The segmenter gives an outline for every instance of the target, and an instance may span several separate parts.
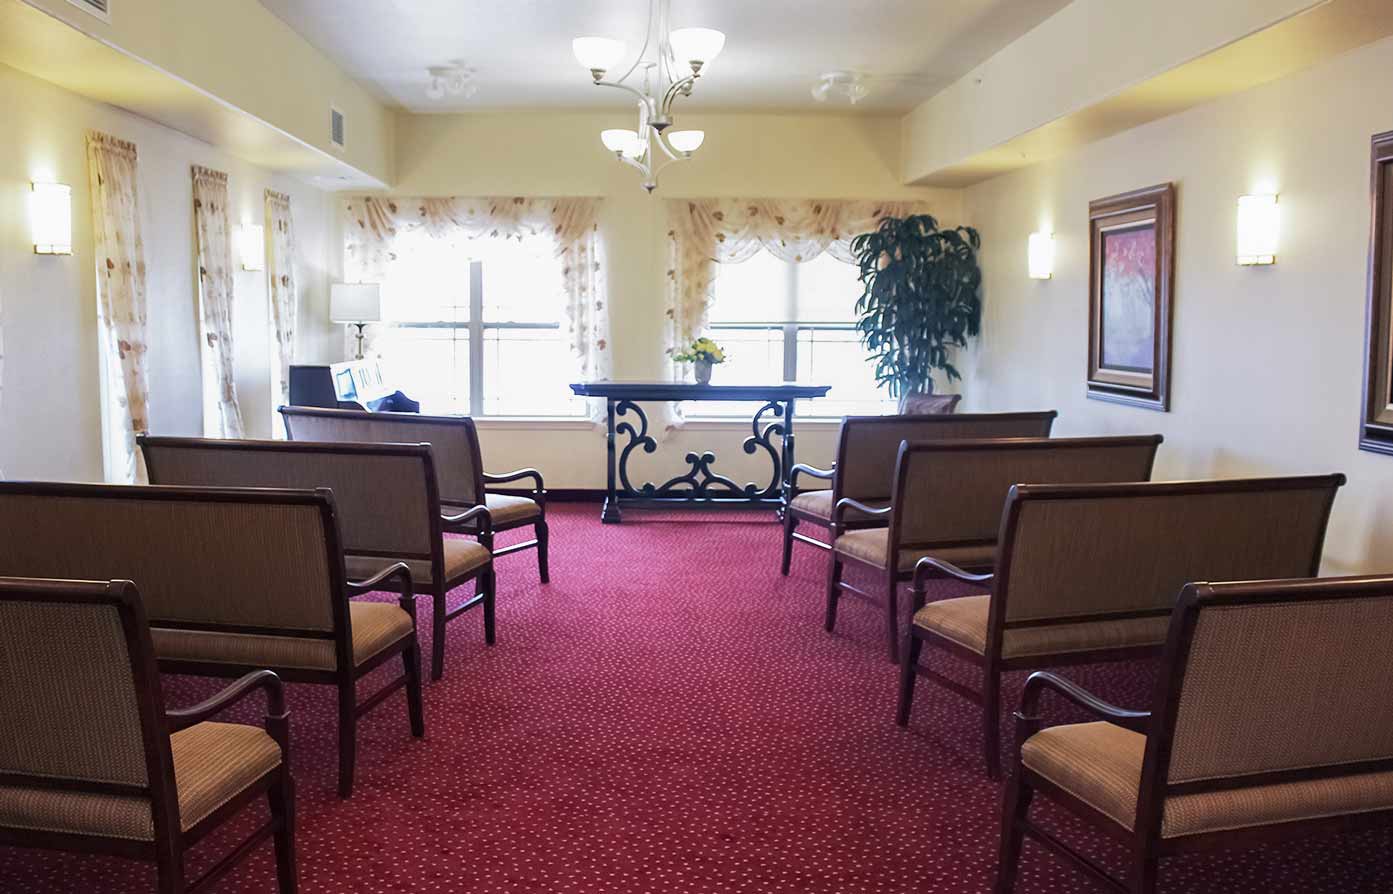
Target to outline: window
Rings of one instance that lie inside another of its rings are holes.
[[[709,334],[726,350],[727,360],[718,370],[719,381],[730,383],[794,381],[833,386],[827,398],[802,402],[799,416],[826,417],[893,412],[895,402],[876,386],[874,369],[854,327],[856,300],[863,294],[858,269],[825,253],[805,263],[785,262],[763,251],[743,263],[722,265],[715,283],[715,298],[710,315]],[[703,402],[688,409],[693,415],[749,417],[752,408],[746,403]]]
[[[394,323],[375,343],[391,378],[429,414],[460,413],[475,416],[583,417],[586,404],[568,390],[577,366],[561,323],[565,307],[561,266],[550,238],[455,240],[435,238],[420,230],[398,236],[382,290],[384,317]]]

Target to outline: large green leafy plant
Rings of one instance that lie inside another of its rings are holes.
[[[859,265],[864,292],[856,305],[858,331],[874,362],[877,382],[895,398],[908,391],[932,392],[934,372],[941,370],[951,382],[962,377],[950,360],[950,349],[966,347],[968,338],[979,334],[981,318],[981,272],[976,255],[981,243],[977,230],[966,226],[943,231],[931,215],[913,215],[903,218],[883,218],[876,231],[855,237],[850,245]]]

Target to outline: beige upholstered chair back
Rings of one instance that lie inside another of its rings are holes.
[[[931,393],[912,391],[902,395],[898,404],[898,414],[903,415],[931,415],[952,414],[962,398],[962,394],[949,394]]]
[[[441,503],[472,506],[483,503],[483,471],[477,434],[473,420],[467,417],[441,417],[402,413],[374,413],[361,411],[294,407],[281,407],[280,411],[285,421],[288,436],[295,441],[426,444],[432,447]]]
[[[1172,612],[1184,584],[1197,580],[1243,580],[1310,576],[1317,572],[1329,510],[1341,480],[1323,477],[1075,486],[1026,486],[1015,488],[1006,504],[994,599],[1003,604],[1007,623],[1112,614]]]
[[[1030,439],[941,441],[904,444],[899,453],[890,533],[892,542],[904,547],[958,544],[983,544],[996,542],[1007,496],[1013,484],[1046,482],[1082,483],[1149,480],[1160,435],[1074,439]]]
[[[0,773],[61,783],[97,783],[145,786],[151,781],[144,731],[155,726],[154,705],[159,695],[143,619],[118,597],[130,584],[0,578],[0,713]],[[131,655],[133,640],[138,654]]]
[[[328,488],[333,492],[345,552],[430,559],[439,538],[439,508],[430,445],[366,444],[336,444],[301,442],[142,437],[140,441],[151,484],[203,487],[254,487],[296,489]]]
[[[329,632],[345,625],[343,560],[329,491],[226,490],[0,482],[0,575],[68,579],[128,579],[137,583],[150,621],[161,626],[203,626]]]
[[[862,501],[889,500],[893,484],[893,469],[902,442],[1008,438],[1047,438],[1057,413],[1053,411],[1024,413],[854,417],[847,417],[842,421],[837,456],[837,476],[833,485],[836,498],[848,497]]]
[[[1393,578],[1363,578],[1199,586],[1186,593],[1195,596],[1192,607],[1174,622],[1193,625],[1180,679],[1174,680],[1171,709],[1175,711],[1167,780],[1174,783],[1393,760],[1393,652],[1388,639],[1393,627]],[[1183,625],[1172,637],[1186,633]]]

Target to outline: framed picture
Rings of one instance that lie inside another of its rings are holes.
[[[1175,205],[1175,185],[1168,183],[1090,202],[1090,274],[1087,397],[1167,411],[1169,399]]]
[[[1393,455],[1393,338],[1390,334],[1390,322],[1393,315],[1393,131],[1373,136],[1371,174],[1372,214],[1365,344],[1365,368],[1359,445],[1362,450]]]

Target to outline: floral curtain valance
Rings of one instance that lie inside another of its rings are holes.
[[[562,265],[570,346],[577,359],[579,376],[589,379],[604,378],[610,374],[609,323],[602,245],[598,230],[599,198],[494,197],[406,198],[357,197],[346,203],[345,248],[346,277],[351,281],[381,282],[393,257],[392,243],[399,234],[421,229],[436,237],[489,238],[518,238],[541,235],[551,236]]]

